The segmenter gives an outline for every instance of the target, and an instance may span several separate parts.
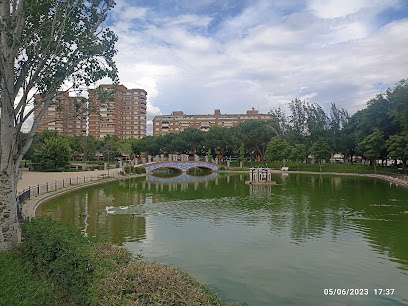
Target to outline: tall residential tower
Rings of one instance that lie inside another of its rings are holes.
[[[71,137],[81,135],[86,135],[87,123],[87,107],[86,100],[82,97],[75,97],[69,96],[69,93],[65,91],[59,91],[39,122],[39,127],[36,131],[40,132],[46,129],[51,130],[57,130],[60,134]],[[34,118],[38,117],[43,108],[41,104],[34,112]],[[34,104],[38,103],[41,99],[40,95],[35,95]]]
[[[90,107],[88,134],[94,136],[96,140],[101,140],[107,135],[117,135],[121,140],[124,139],[134,138],[139,139],[146,136],[146,103],[147,92],[142,89],[127,89],[124,85],[119,85],[113,97],[112,101],[106,101],[102,102],[98,97],[98,90],[89,90],[89,109]],[[99,90],[114,90],[114,85],[100,85]]]

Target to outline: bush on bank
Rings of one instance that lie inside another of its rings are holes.
[[[131,253],[125,249],[109,244],[99,244],[88,238],[83,236],[79,230],[69,225],[53,221],[49,216],[27,220],[22,227],[22,243],[20,248],[23,260],[29,263],[30,272],[38,275],[44,280],[50,281],[60,292],[64,303],[70,303],[84,305],[159,305],[224,305],[217,296],[209,291],[185,272],[175,268],[158,264],[132,259]]]
[[[56,222],[49,218],[34,218],[27,221],[22,225],[22,238],[21,251],[24,259],[32,264],[32,272],[37,273],[42,277],[51,281],[65,289],[67,296],[71,296],[75,302],[82,304],[89,304],[92,298],[90,290],[93,281],[95,277],[97,266],[97,262],[92,255],[92,242],[78,231],[69,225]]]
[[[146,173],[146,169],[144,167],[140,167],[126,166],[125,169],[125,173],[129,174],[133,173],[131,174],[141,174]]]
[[[58,292],[52,283],[44,279],[33,276],[30,271],[29,264],[23,259],[19,253],[0,252],[0,305],[8,306],[9,305],[60,305],[59,300]]]

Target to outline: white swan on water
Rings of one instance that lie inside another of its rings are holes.
[[[113,214],[114,212],[115,211],[111,209],[114,209],[114,206],[106,206],[106,212],[109,214]]]

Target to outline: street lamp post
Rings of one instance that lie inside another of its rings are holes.
[[[109,177],[109,171],[110,165],[110,161],[109,156],[110,158],[110,152],[108,152],[108,166],[107,164],[108,172],[108,179]]]

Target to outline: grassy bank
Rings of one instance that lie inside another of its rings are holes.
[[[144,305],[226,305],[214,294],[186,273],[176,268],[133,258],[131,253],[125,249],[109,244],[99,244],[84,236],[76,229],[68,225],[54,221],[50,218],[37,218],[24,223],[22,227],[22,235],[23,241],[17,253],[8,253],[0,252],[0,305]]]
[[[374,174],[374,167],[369,165],[357,163],[352,164],[348,163],[328,163],[322,165],[322,172],[350,173],[370,174]],[[316,172],[320,172],[319,164],[313,164],[299,163],[299,171]],[[377,166],[377,174],[386,173],[395,173],[402,174],[406,173],[402,170],[399,170],[395,168]],[[289,161],[285,163],[285,167],[289,167],[289,171],[297,171],[298,167],[296,163]],[[275,162],[268,162],[267,167],[274,169],[280,169],[283,165],[283,163]],[[262,162],[253,162],[253,167],[263,167]],[[238,162],[231,162],[231,167],[239,167]],[[245,162],[244,166],[247,170],[251,166],[249,162]]]

